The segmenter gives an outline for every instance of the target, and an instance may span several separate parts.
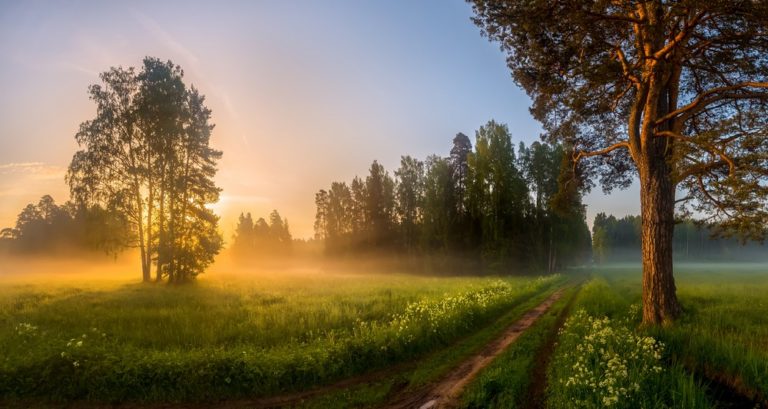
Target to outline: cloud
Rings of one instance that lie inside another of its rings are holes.
[[[13,162],[0,164],[0,226],[8,226],[13,224],[17,214],[26,204],[37,202],[42,195],[51,194],[59,203],[65,202],[69,191],[64,181],[64,176],[67,168],[40,162]]]
[[[66,61],[62,61],[55,64],[59,67],[65,70],[69,70],[85,74],[90,77],[98,77],[99,73],[98,71],[90,69],[86,67],[72,62]]]
[[[133,10],[132,13],[137,22],[146,29],[149,33],[153,35],[169,49],[180,56],[193,66],[197,66],[199,59],[191,50],[178,41],[168,32],[163,29],[159,23],[150,17],[138,11]]]
[[[5,182],[9,177],[22,178],[26,180],[32,179],[38,181],[58,179],[63,180],[66,170],[64,167],[46,164],[42,162],[26,162],[18,163],[14,162],[12,163],[0,164],[0,182]]]

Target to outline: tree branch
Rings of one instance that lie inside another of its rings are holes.
[[[691,21],[686,23],[685,27],[668,43],[661,49],[656,52],[653,57],[656,59],[660,59],[664,57],[673,50],[676,45],[683,41],[691,34],[691,30],[696,26],[701,19],[706,13],[705,11],[701,11],[693,17]]]
[[[724,162],[728,164],[729,170],[729,176],[735,175],[736,165],[735,161],[722,150],[710,144],[705,144],[701,141],[697,141],[693,138],[684,136],[670,131],[662,131],[654,133],[656,136],[669,137],[683,140],[692,144],[720,157]]]
[[[622,148],[629,149],[629,143],[626,141],[621,141],[605,148],[595,151],[588,152],[586,151],[580,151],[573,157],[574,165],[578,164],[579,161],[583,158],[585,158],[597,156],[604,155],[618,149]]]
[[[727,211],[722,203],[716,199],[707,191],[702,179],[702,175],[697,175],[697,183],[703,195],[717,207],[721,211],[728,217],[732,217],[732,215]]]
[[[717,101],[730,98],[735,99],[747,99],[751,98],[760,99],[768,99],[768,93],[755,93],[753,92],[745,94],[721,94],[720,93],[728,91],[742,90],[746,88],[768,88],[768,82],[744,82],[742,83],[711,89],[700,94],[690,103],[676,110],[671,112],[656,120],[655,125],[657,126],[668,120],[672,119],[680,115],[693,110],[701,105],[706,106]],[[711,98],[706,98],[716,94],[720,94]]]
[[[637,76],[631,73],[631,68],[627,62],[625,54],[619,46],[615,46],[615,52],[617,60],[621,63],[623,72],[626,78],[627,78],[633,83],[638,86],[640,85],[640,81]]]

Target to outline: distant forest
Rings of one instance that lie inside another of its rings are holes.
[[[743,243],[735,238],[725,238],[716,236],[717,230],[714,226],[709,226],[686,219],[676,224],[673,238],[674,258],[678,261],[704,261],[708,260],[739,261],[763,261],[768,260],[768,248],[761,243],[752,241]],[[599,212],[594,219],[593,228],[593,256],[596,263],[624,261],[639,261],[641,257],[641,237],[640,233],[641,221],[640,216],[627,216],[619,218]]]
[[[18,253],[32,253],[74,251],[85,251],[114,253],[122,249],[129,241],[131,233],[124,216],[118,212],[106,210],[97,205],[91,206],[78,205],[70,201],[58,206],[50,195],[45,195],[36,203],[29,203],[18,215],[15,227],[0,229],[0,250]]]
[[[527,146],[521,142],[516,151],[507,126],[491,121],[477,130],[474,146],[467,135],[460,133],[454,137],[449,158],[432,155],[423,160],[403,155],[399,167],[391,174],[374,159],[366,178],[356,177],[349,182],[333,182],[328,189],[321,189],[316,194],[315,239],[324,241],[326,253],[332,255],[355,255],[385,252],[408,255],[445,255],[477,261],[484,270],[501,272],[514,270],[551,271],[563,266],[590,261],[591,242],[581,198],[575,190],[560,185],[572,178],[567,174],[571,167],[562,167],[566,155],[563,146],[537,142]]]
[[[241,213],[238,219],[238,223],[234,234],[231,249],[233,256],[242,261],[252,261],[263,258],[282,257],[290,254],[293,247],[293,241],[287,218],[283,219],[277,210],[273,210],[269,216],[269,223],[262,217],[254,221],[250,213]]]

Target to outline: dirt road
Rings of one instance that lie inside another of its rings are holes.
[[[439,380],[419,390],[405,393],[396,397],[382,408],[389,409],[425,409],[452,408],[458,406],[458,400],[463,390],[476,375],[487,366],[525,331],[539,319],[564,293],[562,289],[555,292],[541,304],[525,313],[522,318],[507,328],[501,336],[486,346],[480,352],[463,362],[444,376]]]

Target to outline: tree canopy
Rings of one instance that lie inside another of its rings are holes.
[[[89,93],[97,108],[96,118],[82,123],[75,137],[81,149],[73,157],[67,176],[73,201],[84,206],[98,205],[124,215],[131,228],[131,244],[140,248],[143,279],[149,281],[151,265],[156,267],[156,280],[185,281],[204,271],[222,246],[222,239],[217,229],[218,217],[206,206],[217,201],[220,190],[213,182],[217,162],[222,154],[208,146],[213,126],[210,122],[211,111],[203,104],[205,99],[195,88],[184,85],[182,69],[171,62],[147,57],[139,73],[133,68],[112,68],[100,76],[102,83],[90,86]]]

